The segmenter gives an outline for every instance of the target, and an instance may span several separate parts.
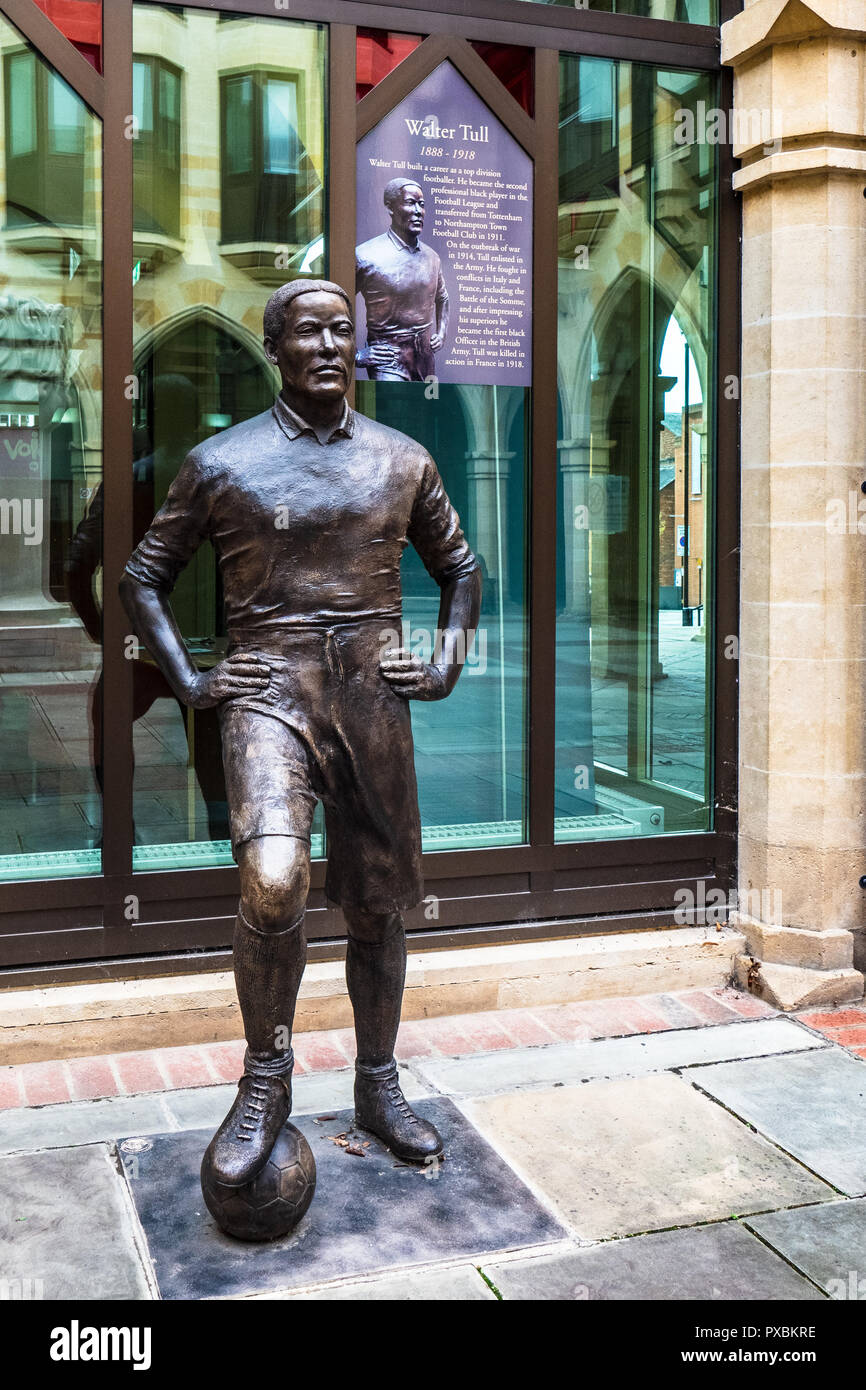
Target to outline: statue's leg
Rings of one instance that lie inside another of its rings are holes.
[[[303,922],[309,882],[309,846],[300,839],[268,834],[242,844],[236,852],[241,881],[241,897],[234,935],[234,972],[247,1045],[238,1096],[209,1148],[210,1161],[216,1178],[236,1187],[248,1182],[264,1166],[279,1132],[291,1112],[292,1030],[297,995],[307,956]]]
[[[344,903],[343,910],[348,924],[347,985],[354,1012],[357,1047],[355,1090],[355,1123],[380,1137],[398,1157],[414,1162],[428,1162],[442,1154],[442,1140],[433,1126],[416,1115],[402,1094],[394,1052],[404,987],[406,960],[405,935],[401,913],[374,913]]]
[[[405,933],[401,913],[372,914],[356,907],[343,906],[349,932],[346,962],[347,986],[354,1013],[358,1060],[370,1065],[380,1065],[391,1062],[398,1031],[405,978],[406,956]]]
[[[309,882],[309,846],[303,841],[285,836],[268,834],[241,845],[237,854],[241,885],[241,897],[234,937],[234,971],[247,1044],[246,1070],[254,1075],[278,1074],[291,1059],[291,1037],[297,995],[306,960],[304,918]]]

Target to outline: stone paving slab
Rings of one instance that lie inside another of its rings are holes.
[[[0,1274],[4,1280],[41,1281],[40,1292],[29,1294],[49,1300],[140,1300],[152,1298],[133,1236],[133,1219],[121,1178],[110,1160],[107,1145],[93,1145],[75,1148],[61,1148],[42,1153],[0,1157]]]
[[[574,1083],[598,1078],[641,1075],[676,1067],[827,1046],[822,1040],[789,1020],[776,1018],[614,1039],[569,1043],[451,1059],[416,1058],[411,1063],[412,1071],[441,1091],[458,1097],[512,1091],[519,1087],[557,1082]]]
[[[172,1120],[165,1108],[162,1095],[146,1094],[140,1096],[111,1098],[97,1101],[73,1102],[45,1106],[40,1108],[8,1110],[0,1113],[0,1153],[24,1152],[111,1141],[118,1132],[157,1132],[172,1126]]]
[[[211,1126],[215,1131],[236,1095],[236,1085],[214,1085],[194,1089],[48,1105],[41,1107],[0,1111],[0,1152],[24,1152],[113,1140],[118,1133],[153,1134],[168,1130]],[[297,1078],[293,1087],[295,1114],[342,1110],[353,1104],[353,1069]],[[405,1093],[411,1101],[430,1095],[430,1088],[405,1069],[400,1071]]]
[[[433,1267],[421,1270],[408,1270],[386,1277],[308,1290],[288,1291],[254,1296],[251,1301],[278,1300],[305,1301],[496,1301],[496,1296],[474,1266],[468,1265],[444,1270]]]
[[[860,1199],[773,1213],[749,1218],[747,1224],[785,1258],[837,1299],[866,1300],[866,1200]]]
[[[578,1236],[595,1240],[718,1219],[764,1210],[833,1199],[834,1191],[677,1076],[662,1074],[636,1079],[591,1082],[580,1086],[528,1091],[463,1102],[465,1111],[489,1141],[553,1207]]]
[[[803,1054],[727,1063],[698,1069],[686,1075],[704,1090],[849,1196],[866,1194],[866,1064],[834,1047]]]
[[[418,1110],[438,1125],[446,1146],[447,1161],[431,1168],[399,1164],[384,1146],[372,1139],[366,1159],[350,1156],[327,1137],[350,1127],[352,1111],[340,1112],[324,1127],[308,1116],[296,1116],[296,1122],[311,1144],[318,1168],[318,1186],[313,1205],[293,1234],[269,1245],[252,1245],[223,1236],[204,1207],[199,1184],[200,1163],[211,1129],[158,1135],[140,1152],[128,1182],[148,1243],[163,1298],[205,1298],[303,1287],[390,1269],[548,1243],[565,1238],[561,1227],[451,1101],[442,1098],[419,1103]]]
[[[612,1241],[585,1249],[498,1262],[482,1261],[481,1268],[505,1300],[734,1300],[822,1300],[822,1294],[737,1222],[728,1222]]]

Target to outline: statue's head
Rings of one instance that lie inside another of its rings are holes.
[[[419,184],[409,179],[395,178],[387,184],[384,191],[384,203],[391,216],[391,226],[395,233],[405,241],[419,237],[424,225],[425,213],[425,202],[423,190]]]
[[[295,392],[319,401],[331,400],[345,395],[351,380],[355,354],[354,326],[351,303],[345,291],[333,281],[295,280],[279,288],[270,298],[265,308],[263,320],[264,346],[267,357],[279,369],[283,384]]]

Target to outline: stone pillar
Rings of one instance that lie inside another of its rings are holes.
[[[592,516],[592,498],[590,494],[590,440],[567,439],[558,442],[559,464],[563,482],[563,501],[565,580],[565,602],[564,615],[589,619],[589,535],[593,521],[598,524],[600,519]]]
[[[735,154],[742,162],[733,182],[743,201],[742,506],[740,680],[739,923],[745,928],[750,955],[739,960],[738,977],[758,994],[786,1009],[859,998],[864,977],[852,967],[855,936],[864,923],[864,892],[858,883],[866,868],[866,516],[863,422],[866,415],[866,8],[861,0],[748,0],[746,9],[723,26],[723,60],[735,71]]]
[[[500,549],[504,563],[506,558],[507,542],[504,532],[507,513],[507,491],[509,468],[513,453],[492,450],[472,450],[466,456],[466,473],[468,482],[469,516],[469,529],[476,552],[483,561],[492,589],[504,582],[504,576],[500,573],[499,556]],[[503,531],[500,537],[500,522]]]

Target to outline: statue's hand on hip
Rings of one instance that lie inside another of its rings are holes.
[[[445,698],[449,692],[444,676],[437,666],[426,662],[406,649],[400,648],[388,651],[380,659],[379,665],[381,673],[398,695],[406,699],[433,701]]]
[[[225,700],[242,696],[258,696],[266,690],[270,677],[270,668],[257,656],[238,653],[227,658],[208,671],[198,673],[187,692],[185,702],[194,709],[205,709],[213,707]]]
[[[357,351],[355,360],[358,367],[387,370],[395,368],[397,364],[399,355],[397,349],[389,344],[381,343],[367,345]]]

